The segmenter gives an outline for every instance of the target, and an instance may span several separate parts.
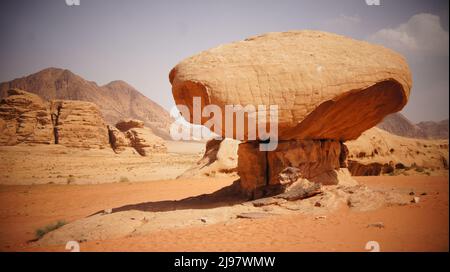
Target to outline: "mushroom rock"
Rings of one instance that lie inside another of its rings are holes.
[[[278,106],[278,147],[273,151],[259,151],[257,142],[267,140],[266,135],[260,135],[256,129],[256,139],[252,138],[246,125],[242,138],[234,131],[226,133],[225,113],[220,119],[221,129],[215,133],[243,141],[239,147],[238,171],[244,191],[249,192],[258,187],[277,183],[276,177],[285,166],[299,165],[304,177],[313,178],[327,172],[338,170],[345,164],[346,151],[341,142],[358,138],[364,131],[376,125],[387,115],[402,109],[407,103],[412,85],[411,73],[404,58],[390,49],[338,35],[319,31],[293,31],[277,33],[268,33],[214,48],[200,53],[182,61],[170,71],[169,78],[172,85],[172,92],[177,105],[186,105],[191,116],[184,116],[189,122],[199,124],[209,124],[210,116],[195,119],[194,97],[200,97],[202,109],[209,105],[217,105],[224,113],[227,105],[253,106],[256,110],[260,104],[268,109],[273,105]],[[266,118],[259,120],[251,109],[244,116],[244,124],[250,124],[254,121],[268,127],[270,120],[267,115],[270,111],[265,112]]]

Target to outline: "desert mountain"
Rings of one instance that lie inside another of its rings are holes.
[[[395,113],[389,115],[385,117],[383,121],[377,125],[377,127],[396,135],[406,137],[412,138],[433,139],[448,139],[449,135],[449,119],[438,122],[431,121],[423,122],[416,124],[413,123],[400,113]]]
[[[123,119],[129,118],[141,120],[157,134],[165,138],[169,137],[168,131],[169,126],[172,121],[168,112],[158,104],[143,95],[130,85],[123,81],[113,81],[101,87],[94,82],[88,81],[68,70],[56,68],[48,68],[33,74],[7,82],[0,83],[0,98],[6,97],[8,89],[17,88],[34,93],[46,100],[77,100],[93,102],[99,106],[104,118],[107,123],[114,124]]]

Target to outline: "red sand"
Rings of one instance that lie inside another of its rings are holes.
[[[406,206],[388,207],[369,212],[356,212],[345,208],[327,215],[326,219],[316,220],[312,215],[286,215],[254,220],[243,219],[233,224],[217,224],[208,226],[158,231],[144,236],[127,237],[102,241],[90,241],[81,244],[81,251],[366,251],[365,246],[368,241],[378,241],[381,251],[448,251],[449,211],[448,202],[449,196],[448,177],[408,177],[404,176],[384,177],[356,177],[358,181],[372,187],[416,192],[420,197],[420,203]],[[22,186],[0,186],[0,251],[65,251],[64,245],[42,248],[27,244],[27,240],[33,239],[35,230],[48,224],[63,219],[69,222],[89,215],[100,210],[146,201],[173,200],[215,191],[230,184],[232,179],[217,179],[211,180],[172,180],[137,183],[123,183],[92,185],[44,185]],[[367,227],[367,224],[383,222],[384,228]]]

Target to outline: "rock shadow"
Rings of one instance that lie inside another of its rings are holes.
[[[236,180],[230,185],[222,188],[212,193],[199,195],[178,200],[167,200],[132,204],[114,208],[109,212],[113,213],[134,210],[149,212],[162,212],[187,209],[207,209],[230,206],[242,203],[248,201],[248,197],[242,194],[239,189],[239,184],[240,180]],[[105,213],[105,210],[94,213],[90,216],[98,214]]]

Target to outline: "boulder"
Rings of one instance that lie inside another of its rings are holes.
[[[39,96],[17,89],[12,89],[7,92],[8,96],[3,99],[0,103],[0,145],[14,145],[22,143],[31,144],[50,144],[54,142],[53,128],[49,111],[45,102]]]
[[[353,176],[374,176],[384,174],[390,174],[394,172],[403,172],[409,169],[414,170],[419,170],[424,168],[431,169],[448,169],[448,162],[449,158],[448,147],[448,140],[433,140],[409,138],[395,135],[375,127],[366,131],[356,140],[346,142],[348,149],[348,167]]]
[[[130,139],[125,136],[125,134],[115,127],[109,125],[107,126],[109,135],[109,139],[111,146],[116,153],[121,153],[128,149],[130,147],[131,147]]]
[[[346,154],[345,147],[341,142],[330,140],[293,140],[279,142],[276,150],[267,152],[260,151],[258,143],[254,141],[247,142],[239,144],[238,154],[239,158],[238,163],[238,173],[240,177],[241,190],[250,196],[254,190],[260,187],[271,186],[284,185],[300,178],[307,179],[313,182],[325,185],[340,185],[356,184],[347,170],[341,169],[342,154]]]
[[[109,141],[108,130],[98,107],[94,103],[82,101],[68,100],[53,100],[51,103],[51,112],[55,135],[55,143],[69,147],[84,148],[105,148],[109,146]]]
[[[379,123],[387,115],[401,110],[407,103],[412,85],[412,80],[408,65],[403,57],[390,49],[338,35],[319,31],[293,31],[278,33],[269,33],[214,48],[185,59],[170,71],[169,78],[176,104],[185,106],[190,112],[180,110],[187,121],[208,126],[220,124],[220,131],[213,131],[222,136],[242,140],[238,150],[238,171],[242,191],[255,198],[263,196],[282,187],[283,179],[278,178],[286,167],[296,167],[300,178],[323,184],[338,184],[341,180],[350,185],[355,183],[349,176],[349,172],[340,170],[346,167],[349,153],[343,142],[358,138],[363,132]],[[265,128],[278,126],[277,137],[260,134],[257,128],[255,138],[251,137],[248,124],[257,124]],[[222,110],[222,115],[196,117],[207,105],[214,105]],[[260,142],[279,141],[276,150],[260,151]],[[229,105],[241,107],[238,113],[233,113],[233,128],[226,121]],[[278,115],[274,122],[271,118],[273,112],[270,106],[276,106]],[[194,108],[194,98],[201,98],[200,108]],[[245,128],[237,127],[238,115],[242,122]],[[260,109],[260,105],[265,107],[261,115],[255,111]]]
[[[319,31],[290,31],[292,32],[268,33],[214,48],[185,59],[173,68],[169,75],[173,94],[176,104],[188,106],[191,115],[188,121],[193,123],[193,97],[201,97],[202,107],[212,104],[219,106],[225,113],[225,105],[253,105],[278,106],[278,136],[280,140],[303,139],[332,139],[342,141],[355,139],[363,132],[379,123],[386,115],[401,110],[407,102],[412,84],[411,74],[404,58],[390,49],[338,35]],[[225,114],[222,114],[222,136],[224,136],[225,120]],[[198,123],[204,124],[211,118],[203,116]],[[247,129],[242,140],[248,140]],[[245,120],[252,118],[250,113]]]
[[[118,122],[117,122],[115,127],[120,130],[120,131],[125,132],[133,128],[144,128],[144,122],[140,120],[134,119],[126,119]]]
[[[227,139],[220,140],[212,139],[207,142],[205,152],[203,156],[194,166],[187,170],[181,175],[177,178],[201,177],[208,176],[214,176],[218,174],[229,174],[236,173],[237,169],[238,157],[237,150],[238,152],[239,141],[232,139],[225,138]]]
[[[143,127],[145,128],[131,128],[125,132],[126,137],[130,140],[130,146],[134,148],[139,154],[143,156],[147,156],[152,153],[166,152],[167,148],[163,139],[157,136],[153,133],[151,129]]]
[[[339,158],[341,145],[340,142],[331,140],[318,141],[314,140],[297,140],[293,141],[285,141],[279,142],[277,149],[267,153],[267,161],[269,168],[269,184],[274,184],[279,183],[278,175],[284,170],[286,166],[291,166],[300,169],[301,177],[308,179],[319,175],[325,172],[340,168]]]

